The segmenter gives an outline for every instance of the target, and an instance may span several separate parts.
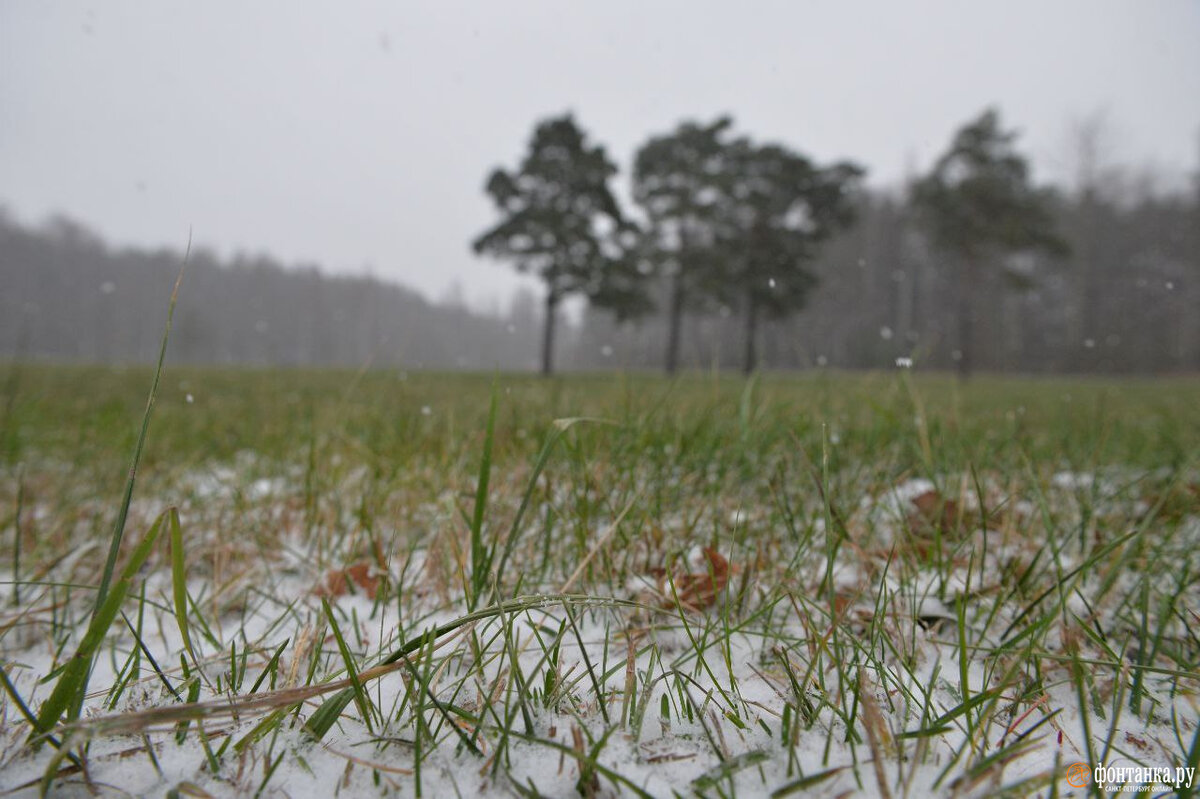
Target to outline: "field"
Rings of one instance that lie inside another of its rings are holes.
[[[907,369],[865,375],[727,376],[578,375],[548,381],[526,376],[186,369],[166,366],[142,449],[138,444],[154,370],[0,366],[0,666],[0,791],[29,795],[494,796],[1010,796],[1101,795],[1118,787],[1091,779],[1094,767],[1197,768],[1200,756],[1200,380],[977,379],[967,384]],[[138,471],[125,515],[122,504],[135,451]],[[1190,794],[1190,788],[1158,780],[1157,792]],[[115,530],[122,544],[107,570]]]

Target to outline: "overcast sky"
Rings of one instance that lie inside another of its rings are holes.
[[[241,250],[397,279],[436,299],[456,280],[476,307],[499,295],[504,306],[517,282],[507,265],[473,258],[467,242],[495,218],[481,188],[488,169],[517,162],[537,118],[569,109],[625,170],[638,144],[683,120],[731,112],[743,133],[787,143],[818,160],[852,158],[869,167],[872,185],[897,184],[911,167],[926,168],[957,126],[991,103],[999,106],[1044,179],[1069,179],[1071,121],[1105,111],[1112,158],[1180,175],[1195,169],[1200,152],[1200,2],[1193,0],[942,2],[703,2],[699,0],[606,2],[190,2],[1,0],[0,5],[0,203],[26,223],[63,211],[118,244],[183,246],[191,227],[196,241],[226,255]]]

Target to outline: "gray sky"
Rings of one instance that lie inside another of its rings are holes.
[[[747,134],[786,142],[818,160],[852,158],[868,166],[873,185],[896,184],[910,166],[927,167],[956,127],[989,104],[997,104],[1045,179],[1068,179],[1071,169],[1068,129],[1072,120],[1105,111],[1112,159],[1178,173],[1196,169],[1200,132],[1200,2],[1189,0],[945,2],[746,2],[600,2],[190,2],[1,0],[0,5],[0,203],[27,222],[61,210],[118,244],[183,246],[188,234],[222,254],[266,251],[284,260],[397,279],[436,299],[456,279],[476,307],[497,294],[504,305],[517,280],[508,266],[470,256],[467,241],[495,218],[480,188],[490,167],[516,164],[536,118],[568,109],[625,169],[640,142],[686,118],[708,119],[728,110]]]

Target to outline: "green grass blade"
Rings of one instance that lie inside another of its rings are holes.
[[[96,606],[97,612],[106,599],[118,557],[133,493],[139,463],[144,449],[153,410],[159,387],[179,289],[190,252],[191,243],[189,235],[188,247],[184,257],[184,263],[180,270],[170,297],[166,324],[160,344],[160,350],[151,388],[125,486],[122,501],[111,537],[110,546],[98,592]]]
[[[752,750],[720,763],[691,781],[692,788],[699,795],[716,788],[719,784],[743,769],[766,762],[771,758],[765,750]]]
[[[351,689],[353,697],[368,729],[373,734],[372,714],[370,701],[364,691],[351,653],[327,599],[323,597],[322,602],[323,609],[332,629],[349,678],[351,682]]]
[[[199,669],[199,662],[191,639],[187,615],[187,596],[186,569],[181,528],[177,509],[170,508],[168,523],[170,534],[171,564],[172,572],[174,613],[184,646],[194,665]]]
[[[290,638],[286,640],[275,649],[274,653],[250,689],[249,695],[256,694],[268,676],[277,671],[280,657],[290,642]],[[272,688],[275,682],[272,681]]]
[[[530,503],[539,478],[546,466],[555,447],[568,430],[580,423],[616,424],[608,420],[588,417],[557,418],[553,423],[553,430],[546,440],[535,464],[512,525],[496,572],[500,579],[506,572],[509,558],[516,545],[519,534],[521,523]]]
[[[122,573],[94,615],[76,651],[65,669],[61,673],[49,698],[42,705],[37,719],[36,734],[50,733],[72,701],[84,692],[95,654],[118,614],[135,576],[150,554],[170,510],[159,516],[134,550]]]
[[[109,549],[98,590],[93,613],[93,621],[100,612],[107,598],[121,547],[139,465],[148,433],[149,425],[158,391],[179,290],[190,253],[191,239],[190,235],[183,262],[170,296],[167,316],[152,384],[125,484],[122,500],[111,536]],[[78,683],[78,692],[70,703],[69,718],[78,718],[81,712],[90,673],[90,663]]]
[[[32,728],[37,729],[39,722],[20,694],[8,675],[2,664],[0,664],[0,683],[22,716]],[[60,745],[58,740],[51,735],[46,734],[45,738],[51,742],[57,749]]]
[[[660,610],[631,601],[608,598],[599,598],[575,595],[543,595],[515,599],[472,612],[435,628],[425,635],[415,637],[394,651],[377,665],[388,665],[407,657],[423,647],[430,640],[434,641],[469,624],[489,618],[553,604],[575,604],[587,606],[616,606],[656,611]],[[355,692],[351,689],[343,689],[327,699],[309,719],[304,727],[319,741],[331,729],[344,709],[354,700]]]
[[[787,796],[810,789],[841,772],[846,770],[847,766],[840,766],[803,777],[788,783],[773,791],[770,795],[773,799]]]
[[[530,736],[514,731],[512,736],[534,745],[543,746],[559,752],[561,756],[573,758],[577,763],[581,771],[590,770],[608,779],[617,787],[643,799],[653,799],[653,795],[644,790],[633,781],[616,771],[605,766],[596,759],[598,753],[595,747],[590,751],[586,753],[578,751],[554,740]],[[613,732],[611,727],[608,733]]]
[[[492,459],[497,401],[497,384],[493,380],[483,448],[480,464],[473,512],[471,520],[471,546],[472,568],[468,598],[468,610],[475,610],[490,578],[491,564],[495,549],[484,545],[482,531],[488,495],[488,490]]]

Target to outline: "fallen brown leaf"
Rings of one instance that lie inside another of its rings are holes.
[[[692,609],[702,609],[712,606],[720,593],[727,586],[730,570],[730,566],[726,558],[711,547],[704,547],[703,551],[711,569],[705,573],[686,573],[678,575],[674,578],[675,589],[680,603]]]
[[[937,490],[929,490],[911,499],[911,503],[915,508],[915,513],[910,515],[910,524],[915,532],[928,525],[932,525],[943,533],[950,532],[956,529],[960,518],[958,503],[953,500],[945,499]]]
[[[332,598],[342,596],[350,592],[352,586],[365,593],[372,600],[376,599],[380,581],[378,575],[373,571],[372,564],[367,561],[361,561],[341,569],[332,569],[326,574],[324,582],[313,591],[316,595]]]

